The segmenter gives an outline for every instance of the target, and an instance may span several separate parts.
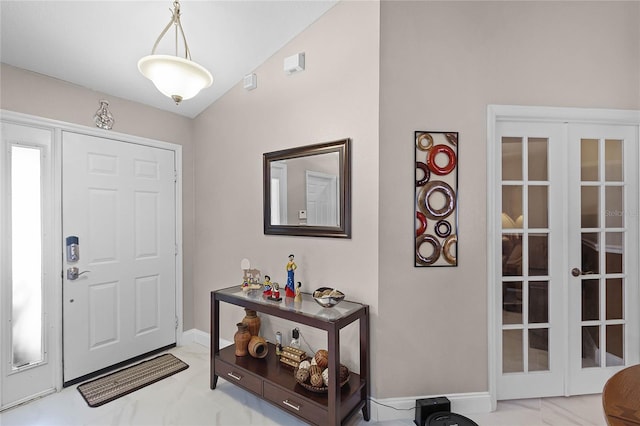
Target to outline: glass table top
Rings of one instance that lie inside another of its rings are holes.
[[[281,293],[282,300],[278,301],[272,300],[263,295],[261,289],[244,291],[239,285],[215,291],[216,293],[224,295],[232,299],[245,300],[258,304],[299,313],[305,315],[328,321],[333,321],[347,316],[363,308],[363,304],[352,302],[345,300],[330,308],[324,308],[315,301],[311,294],[307,293],[301,293],[302,297],[302,302],[295,302],[294,298],[286,297]]]

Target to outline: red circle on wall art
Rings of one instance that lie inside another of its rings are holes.
[[[446,175],[450,173],[455,168],[457,164],[457,160],[455,152],[448,146],[443,144],[433,146],[429,152],[427,159],[427,164],[430,170],[434,173],[438,175]],[[441,153],[447,156],[448,160],[447,164],[441,168],[436,162],[436,156]]]
[[[416,212],[416,217],[420,222],[420,226],[416,231],[416,236],[418,236],[424,233],[426,229],[427,225],[427,220],[425,215],[421,212]]]

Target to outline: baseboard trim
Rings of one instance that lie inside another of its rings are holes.
[[[201,345],[207,348],[210,348],[210,334],[200,330],[196,329],[191,329],[183,332],[182,341],[183,345],[194,343]],[[233,342],[224,339],[220,339],[219,344],[221,348],[231,345]]]
[[[210,334],[200,330],[194,328],[194,329],[187,330],[183,332],[182,340],[182,344],[185,345],[193,343],[199,344],[208,348],[210,347]]]
[[[470,393],[465,393],[442,395],[416,396],[412,397],[390,398],[379,399],[371,397],[371,420],[378,421],[409,419],[411,420],[415,419],[415,404],[417,399],[430,398],[440,396],[445,396],[451,401],[451,410],[462,415],[476,413],[487,413],[492,411],[491,398],[489,392],[474,392]],[[209,348],[210,346],[210,334],[197,329],[191,329],[183,332],[182,344],[187,344],[196,343]],[[222,339],[220,341],[220,347],[224,347],[233,343]]]

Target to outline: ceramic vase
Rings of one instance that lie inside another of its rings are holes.
[[[234,335],[235,351],[235,356],[246,356],[248,353],[248,346],[252,336],[249,331],[247,325],[241,322],[236,324],[238,329]]]
[[[250,355],[256,358],[265,358],[268,352],[268,347],[267,343],[265,339],[259,336],[252,336],[248,346],[248,350]]]
[[[258,336],[259,334],[261,323],[261,319],[257,314],[255,310],[245,308],[246,314],[242,321],[242,322],[246,324],[251,335],[252,336]]]

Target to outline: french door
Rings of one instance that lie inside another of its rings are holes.
[[[496,119],[492,160],[497,164],[491,185],[495,195],[491,210],[494,241],[490,267],[491,275],[495,345],[494,367],[497,399],[506,399],[601,392],[604,383],[612,374],[625,366],[639,362],[638,294],[638,125],[621,125],[590,124],[566,119],[542,120],[528,117]]]

